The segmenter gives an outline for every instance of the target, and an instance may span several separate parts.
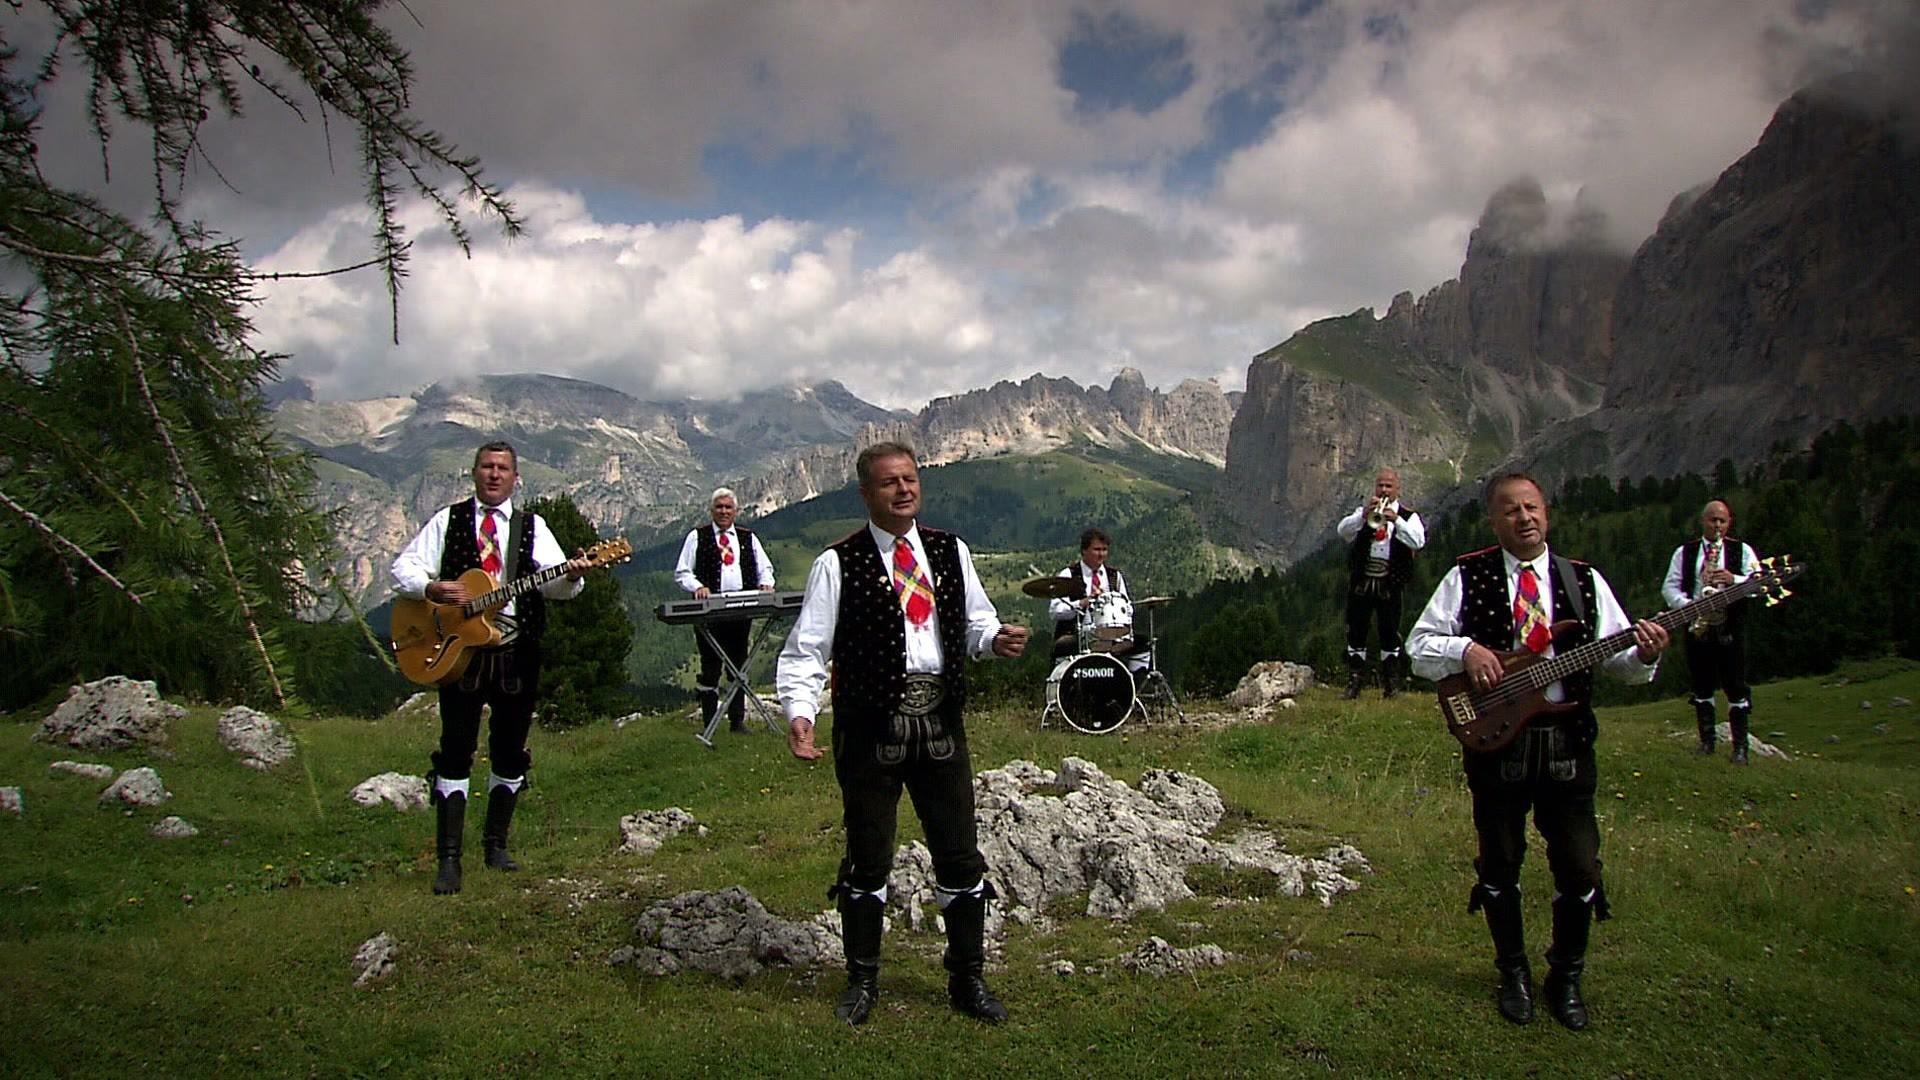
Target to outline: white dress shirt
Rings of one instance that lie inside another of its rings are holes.
[[[1725,569],[1727,565],[1727,543],[1722,541],[1717,561],[1709,565],[1707,561],[1707,544],[1702,537],[1694,573],[1695,593],[1690,596],[1681,591],[1686,546],[1675,548],[1662,589],[1662,595],[1669,609],[1676,609],[1699,597],[1705,569]],[[1753,573],[1759,559],[1751,547],[1742,542],[1743,570],[1733,575],[1736,584],[1743,582]]]
[[[1390,559],[1392,539],[1397,538],[1409,548],[1416,551],[1424,547],[1425,539],[1424,520],[1416,513],[1395,520],[1386,538],[1372,541],[1370,551],[1372,557],[1384,560]],[[1363,527],[1372,504],[1369,502],[1356,509],[1337,524],[1337,533],[1343,541],[1350,543]],[[1396,500],[1389,505],[1397,512],[1401,504]]]
[[[1472,639],[1464,634],[1460,614],[1464,590],[1462,570],[1457,563],[1445,574],[1407,639],[1407,653],[1413,673],[1434,681],[1464,670],[1464,655]],[[1503,549],[1508,609],[1517,594],[1521,567],[1532,566],[1539,586],[1540,600],[1550,626],[1554,619],[1550,552],[1545,550],[1528,564]],[[1594,570],[1593,578],[1597,608],[1597,639],[1630,629],[1634,622],[1627,616],[1603,575]],[[1611,674],[1625,682],[1651,682],[1659,664],[1642,664],[1632,644],[1603,663],[1602,667]],[[1555,681],[1543,691],[1549,702],[1565,701],[1564,684]],[[1523,648],[1516,630],[1515,638],[1508,648]],[[1544,655],[1554,656],[1557,647],[1550,644]]]
[[[803,604],[777,661],[775,683],[778,696],[788,719],[812,719],[826,683],[840,604],[842,571],[838,554],[830,548],[817,557],[809,573]],[[968,655],[977,659],[992,656],[992,644],[1002,625],[978,578],[967,545],[956,536],[963,580],[967,625]],[[901,611],[906,641],[906,673],[943,673],[946,661],[939,634],[937,613],[916,627]],[[890,566],[896,537],[870,522],[867,529],[885,565]],[[905,535],[919,565],[933,575],[916,523]]]
[[[1130,599],[1126,586],[1125,576],[1121,575],[1116,583],[1112,573],[1104,567],[1097,570],[1080,561],[1078,565],[1082,581],[1086,583],[1086,596],[1094,595],[1095,574],[1099,575],[1100,593],[1116,592],[1123,597]],[[1076,619],[1079,610],[1074,600],[1063,598],[1054,598],[1049,601],[1049,613],[1055,621]],[[1075,566],[1070,565],[1061,570],[1056,576],[1065,578],[1073,576]]]
[[[426,586],[436,580],[445,547],[450,508],[441,508],[391,563],[390,580],[396,595],[424,600]],[[533,519],[532,567],[519,567],[521,576],[565,563],[569,559],[543,519],[535,515]],[[584,580],[562,576],[540,587],[540,592],[549,599],[564,600],[577,596],[584,586]],[[496,542],[501,548],[504,567],[514,511],[513,502],[510,497],[494,508],[501,516],[496,525]],[[487,508],[474,498],[475,539],[478,544]],[[509,601],[500,611],[510,616],[515,614],[515,602]]]
[[[732,548],[736,553],[734,563],[728,566],[723,560],[720,567],[718,592],[733,592],[763,587],[771,588],[774,584],[773,568],[757,535],[750,535],[759,579],[752,583],[743,582],[744,556],[741,552],[737,528],[730,527],[724,531]],[[694,565],[701,529],[697,528],[687,533],[674,572],[675,581],[685,592],[692,594],[704,585],[694,575]]]

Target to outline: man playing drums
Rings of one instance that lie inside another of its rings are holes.
[[[1056,576],[1074,579],[1076,587],[1070,595],[1049,600],[1049,611],[1055,622],[1053,658],[1057,659],[1079,653],[1079,623],[1084,619],[1107,623],[1117,638],[1123,624],[1130,633],[1132,608],[1125,579],[1118,569],[1107,565],[1111,544],[1108,534],[1096,527],[1090,527],[1080,535],[1080,560],[1062,569]]]

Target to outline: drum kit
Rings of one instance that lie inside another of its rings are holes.
[[[1157,641],[1152,632],[1152,610],[1172,597],[1154,596],[1133,600],[1113,591],[1094,597],[1077,610],[1075,652],[1058,660],[1047,678],[1041,728],[1056,714],[1072,729],[1089,734],[1112,734],[1136,714],[1149,721],[1185,717],[1166,677],[1157,667]],[[1081,600],[1083,585],[1072,577],[1042,576],[1027,580],[1021,587],[1027,595],[1042,599]],[[1148,619],[1145,635],[1135,635],[1135,612],[1144,611]]]

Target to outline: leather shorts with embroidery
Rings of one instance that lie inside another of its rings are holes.
[[[946,726],[941,708],[946,699],[946,683],[943,676],[927,674],[907,674],[901,700],[875,747],[876,760],[882,765],[895,766],[914,758],[945,762],[953,757],[957,746]]]
[[[1574,732],[1564,726],[1531,727],[1502,752],[1500,762],[1500,779],[1509,783],[1521,782],[1531,778],[1542,778],[1562,783],[1574,780],[1584,744]]]

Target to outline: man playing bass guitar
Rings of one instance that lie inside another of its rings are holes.
[[[499,580],[522,573],[566,565],[569,572],[501,609],[498,619],[512,628],[497,647],[481,650],[460,677],[439,686],[441,733],[429,778],[429,796],[437,811],[435,894],[457,893],[461,888],[464,820],[483,704],[492,706],[489,728],[490,777],[483,845],[487,867],[508,871],[520,869],[506,849],[509,826],[532,759],[526,745],[533,717],[541,667],[540,636],[545,623],[545,601],[570,599],[580,593],[589,558],[568,559],[543,518],[515,507],[512,500],[518,478],[516,453],[509,443],[496,440],[477,449],[473,466],[474,496],[438,511],[393,562],[390,575],[396,594],[439,604],[462,604],[472,599],[460,575],[478,567]]]
[[[1529,809],[1545,842],[1554,884],[1549,972],[1542,988],[1551,1015],[1568,1029],[1579,1030],[1589,1021],[1580,985],[1592,919],[1609,915],[1602,883],[1594,794],[1596,788],[1591,674],[1583,670],[1545,687],[1546,700],[1576,707],[1539,716],[1504,748],[1490,752],[1462,751],[1478,840],[1477,875],[1467,910],[1485,909],[1500,979],[1497,1000],[1501,1015],[1521,1025],[1533,1019],[1533,999],[1518,887]],[[1546,656],[1631,629],[1634,644],[1605,661],[1604,667],[1623,680],[1650,681],[1669,638],[1666,628],[1651,620],[1630,621],[1603,576],[1586,564],[1548,554],[1548,505],[1537,482],[1521,472],[1497,476],[1486,488],[1484,504],[1499,545],[1461,556],[1443,578],[1408,638],[1408,651],[1413,671],[1434,681],[1465,671],[1476,690],[1497,687],[1507,670],[1498,653],[1519,649]],[[1550,631],[1556,618],[1573,623],[1556,639]]]

